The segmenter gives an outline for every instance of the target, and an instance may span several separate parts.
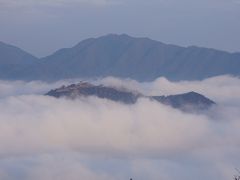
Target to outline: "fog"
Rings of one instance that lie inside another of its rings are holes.
[[[196,91],[215,101],[217,105],[204,114],[189,114],[144,98],[140,99],[133,105],[126,105],[108,100],[95,97],[83,97],[73,100],[63,98],[57,99],[43,95],[51,89],[81,80],[71,80],[61,81],[49,84],[44,82],[0,81],[0,179],[13,180],[29,179],[40,180],[50,180],[54,179],[67,180],[83,179],[90,180],[107,180],[134,179],[165,180],[216,179],[220,180],[231,179],[235,173],[235,168],[239,167],[240,129],[240,77],[220,76],[200,81],[193,81],[171,82],[164,78],[159,78],[152,82],[141,83],[130,79],[119,79],[111,77],[97,80],[88,80],[92,83],[124,88],[140,92],[149,95],[161,95],[176,94],[191,91]]]

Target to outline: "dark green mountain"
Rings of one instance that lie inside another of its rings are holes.
[[[161,76],[164,76],[172,80],[198,80],[218,75],[228,74],[238,76],[240,75],[240,53],[230,53],[213,49],[201,48],[193,46],[187,48],[166,44],[146,38],[134,38],[127,35],[117,35],[111,34],[109,35],[85,40],[71,48],[62,49],[47,57],[40,59],[39,63],[35,63],[28,68],[12,74],[5,71],[5,76],[0,76],[10,79],[14,78],[32,80],[30,79],[55,80],[69,78],[86,78],[112,76],[126,78],[130,78],[142,81],[149,81]]]

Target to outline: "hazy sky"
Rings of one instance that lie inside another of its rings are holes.
[[[119,34],[126,33],[133,36],[144,36],[167,43],[182,45],[186,46],[191,45],[195,45],[209,47],[231,51],[240,51],[240,1],[238,0],[0,0],[0,41],[13,44],[18,46],[37,56],[45,56],[62,47],[70,47],[82,40],[89,37],[95,37],[111,33],[117,33]]]

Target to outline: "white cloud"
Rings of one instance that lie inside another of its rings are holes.
[[[130,89],[136,89],[141,92],[145,94],[152,95],[167,95],[183,93],[193,91],[200,93],[214,100],[219,103],[232,103],[240,101],[240,78],[236,77],[228,76],[219,76],[207,79],[201,81],[188,81],[172,82],[163,77],[159,78],[152,82],[148,83],[139,83],[136,81],[128,79],[129,80],[123,80],[115,78],[109,77],[101,80],[102,83],[115,86],[124,87]]]
[[[99,179],[123,179],[133,177],[137,179],[161,179],[172,180],[177,178],[187,180],[194,179],[218,179],[223,180],[231,177],[234,172],[234,168],[239,166],[238,154],[240,133],[239,109],[240,99],[239,89],[240,87],[239,78],[224,76],[196,82],[170,82],[162,78],[150,83],[141,83],[130,80],[124,80],[109,78],[93,82],[132,89],[149,94],[174,94],[193,90],[202,93],[219,102],[219,106],[212,110],[210,115],[188,114],[146,99],[141,99],[134,105],[125,105],[93,97],[89,98],[81,98],[77,100],[57,99],[40,95],[50,89],[61,85],[66,82],[58,82],[54,84],[49,84],[41,82],[12,82],[0,81],[0,88],[0,177],[7,180],[18,179],[51,179],[55,176],[62,180],[71,179],[88,179],[92,180]],[[67,84],[72,82],[67,80]]]
[[[85,99],[81,101],[75,101],[38,96],[20,96],[3,100],[0,105],[1,111],[0,120],[0,142],[1,146],[0,154],[16,153],[25,153],[26,150],[31,153],[36,151],[38,153],[47,152],[56,149],[62,151],[66,149],[72,149],[78,151],[91,151],[100,153],[111,152],[114,154],[147,154],[151,152],[158,154],[160,153],[175,152],[176,147],[180,151],[195,148],[200,144],[202,138],[209,133],[206,125],[207,121],[205,117],[185,114],[162,105],[142,99],[135,106],[127,106],[112,102],[95,98]],[[197,128],[191,128],[192,120],[196,121]],[[180,124],[178,119],[182,119]],[[111,107],[111,111],[107,110]]]

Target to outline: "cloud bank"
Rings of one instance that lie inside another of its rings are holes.
[[[162,77],[150,83],[141,83],[130,80],[122,80],[111,77],[91,82],[137,90],[144,93],[153,95],[172,94],[185,92],[193,90],[202,93],[217,102],[218,106],[210,110],[209,114],[187,114],[167,106],[141,98],[135,105],[125,105],[96,97],[80,98],[76,100],[58,99],[41,95],[51,89],[57,87],[61,84],[68,84],[78,80],[61,81],[54,84],[49,84],[41,82],[12,82],[0,81],[0,178],[8,180],[23,179],[42,179],[49,180],[55,178],[62,180],[89,179],[87,180],[116,179],[155,179],[172,180],[177,178],[186,180],[195,179],[216,179],[220,180],[231,179],[234,173],[234,168],[239,166],[239,144],[240,113],[239,109],[240,101],[240,79],[228,76],[220,76],[202,81],[190,82],[171,82]]]

